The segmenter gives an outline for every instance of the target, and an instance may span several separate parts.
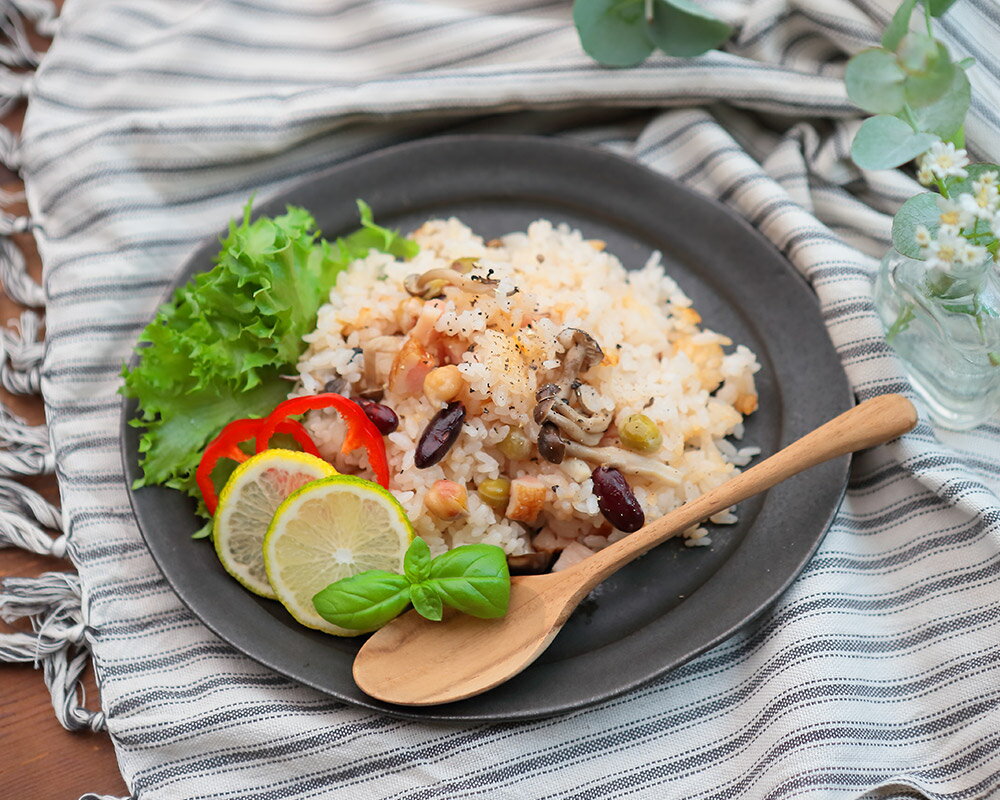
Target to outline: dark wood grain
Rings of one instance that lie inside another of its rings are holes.
[[[127,795],[128,791],[119,772],[112,744],[106,733],[72,733],[61,727],[54,716],[49,695],[40,671],[29,665],[0,665],[0,789],[5,797],[23,797],[35,800],[66,800],[90,792],[112,795]],[[0,578],[11,576],[35,576],[47,571],[62,571],[70,568],[68,561],[8,549],[0,551]],[[5,404],[33,424],[45,421],[41,398],[11,395],[0,389],[0,396]],[[13,237],[25,253],[30,271],[37,281],[41,275],[41,265],[30,234]],[[54,476],[44,476],[24,481],[53,502],[58,502],[58,488]],[[23,310],[0,292],[0,319],[5,326]],[[89,668],[84,680],[87,707],[97,708],[98,692]],[[0,186],[7,191],[19,190],[22,186],[8,170],[1,170]],[[2,121],[3,126],[19,131],[24,108],[18,108]],[[26,624],[10,626],[0,622],[0,631],[31,630]],[[14,214],[27,214],[24,203],[9,206],[4,210]],[[35,36],[34,45],[44,49],[44,42]]]

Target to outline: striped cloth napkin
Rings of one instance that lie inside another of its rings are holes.
[[[0,654],[9,659],[42,656],[59,718],[69,727],[108,729],[134,798],[352,798],[981,798],[994,796],[1000,781],[1000,424],[957,435],[933,430],[925,421],[900,441],[856,457],[847,498],[819,553],[774,609],[757,623],[660,680],[594,708],[534,723],[459,726],[401,721],[338,703],[244,658],[205,629],[174,596],[145,549],[130,512],[119,456],[119,369],[187,254],[226,224],[254,190],[262,198],[330,165],[389,143],[455,129],[545,131],[606,147],[726,202],[774,242],[816,290],[829,331],[859,398],[910,389],[872,309],[871,282],[878,258],[888,248],[891,213],[919,187],[901,172],[860,173],[847,156],[857,117],[841,84],[845,56],[875,42],[896,4],[890,0],[717,0],[706,4],[739,29],[725,50],[687,61],[656,57],[629,71],[601,69],[581,53],[566,0],[144,0],[70,0],[55,24],[44,0],[19,0],[7,7],[57,27],[56,40],[35,74],[6,72],[0,91],[30,101],[22,141],[0,140],[0,155],[23,170],[32,220],[2,218],[5,233],[33,227],[45,266],[44,295],[24,278],[5,239],[0,266],[10,290],[47,310],[44,362],[28,316],[23,331],[4,334],[4,382],[29,390],[41,380],[49,430],[24,426],[6,410],[0,418],[0,473],[9,477],[56,469],[62,493],[62,517],[12,480],[0,485],[4,542],[69,555],[80,574],[7,581],[1,601],[6,616],[33,616],[41,632],[0,641]],[[1000,160],[1000,12],[994,0],[962,0],[935,25],[954,53],[977,58],[968,139],[974,157]],[[101,684],[101,710],[81,708],[74,687],[89,653]],[[59,526],[66,534],[51,540],[40,528]]]

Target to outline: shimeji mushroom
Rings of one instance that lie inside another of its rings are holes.
[[[447,286],[454,286],[464,291],[477,294],[486,292],[497,286],[499,282],[492,278],[474,275],[466,275],[453,268],[435,268],[421,274],[411,274],[404,279],[404,289],[411,295],[427,300],[440,297]]]
[[[538,442],[540,452],[549,462],[558,463],[562,460],[558,443],[563,437],[552,432],[557,429],[570,440],[589,446],[596,446],[612,421],[613,412],[593,388],[579,380],[579,376],[603,360],[603,352],[598,343],[587,332],[573,328],[566,328],[558,335],[558,341],[565,348],[558,380],[544,385],[536,392],[537,403],[533,410],[534,421],[541,426]],[[575,397],[580,408],[574,407],[570,400]]]

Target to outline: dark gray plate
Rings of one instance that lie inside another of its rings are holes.
[[[357,159],[308,180],[257,208],[257,214],[277,214],[290,202],[311,209],[327,237],[356,228],[355,197],[369,201],[380,223],[410,231],[428,218],[455,214],[487,238],[518,230],[541,217],[580,228],[586,237],[603,239],[628,268],[641,268],[652,250],[661,250],[667,271],[692,298],[707,326],[753,348],[763,366],[757,378],[761,409],[748,421],[745,440],[769,454],[851,406],[853,400],[838,358],[828,338],[813,293],[772,245],[728,209],[662,176],[603,151],[560,140],[535,137],[464,136],[436,138],[398,146]],[[845,457],[807,472],[740,506],[738,524],[714,529],[711,548],[686,548],[677,542],[663,545],[608,580],[578,611],[540,660],[509,682],[481,696],[449,705],[420,709],[385,705],[362,694],[351,678],[351,664],[361,641],[335,638],[298,626],[279,604],[251,595],[221,569],[209,542],[190,539],[197,526],[191,501],[176,491],[149,487],[131,493],[133,508],[150,551],[178,595],[207,626],[240,651],[283,674],[343,700],[396,715],[431,720],[478,721],[528,719],[581,708],[620,694],[668,671],[731,635],[766,609],[802,570],[826,531],[845,491],[849,459]],[[123,411],[123,458],[129,482],[137,475],[137,430],[124,424],[136,411],[128,402]],[[209,268],[219,245],[214,238],[198,250],[178,275],[178,284]]]

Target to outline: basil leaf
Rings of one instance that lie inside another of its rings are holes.
[[[433,588],[424,583],[418,583],[411,586],[410,597],[416,611],[422,616],[433,621],[438,621],[442,620],[443,610],[442,599]]]
[[[369,570],[332,583],[313,597],[313,604],[317,612],[330,623],[346,629],[362,631],[376,630],[397,616],[410,603],[410,583],[404,576],[380,570]]]
[[[607,66],[626,67],[640,63],[652,53],[654,46],[649,36],[644,13],[644,0],[575,0],[573,7],[573,17],[583,49],[598,62]]]
[[[404,573],[406,577],[412,584],[416,584],[427,579],[430,573],[431,556],[429,548],[425,541],[419,537],[415,537],[409,546],[404,556]]]
[[[929,133],[917,133],[906,123],[892,116],[880,115],[867,119],[859,129],[852,143],[852,158],[858,166],[864,169],[876,170],[893,168],[909,161],[927,150],[939,137]]]
[[[424,583],[435,592],[444,603],[462,612],[481,618],[491,618],[502,617],[507,611],[510,593],[510,580],[506,556],[502,548],[492,545],[477,544],[460,546],[437,557],[431,563],[430,579]]]
[[[849,60],[845,72],[845,82],[849,98],[861,108],[872,113],[894,114],[902,109],[905,103],[904,82],[906,74],[897,63],[895,54],[881,48],[872,48],[858,53]]]
[[[704,9],[687,0],[655,0],[652,24],[650,28],[650,35],[655,45],[668,55],[680,57],[691,57],[700,55],[718,46],[727,40],[732,34],[732,27]]]
[[[903,37],[907,34],[909,27],[909,22],[916,4],[916,0],[904,0],[893,16],[883,35],[882,42],[883,47],[895,51]]]

